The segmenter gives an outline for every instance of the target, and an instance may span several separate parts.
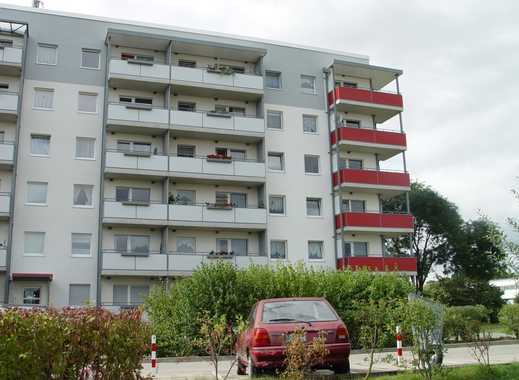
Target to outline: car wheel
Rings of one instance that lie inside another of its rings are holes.
[[[249,354],[248,358],[247,369],[247,375],[251,378],[256,376],[258,372],[257,368],[254,365],[252,359],[252,358]]]
[[[237,375],[246,375],[247,373],[247,369],[245,365],[241,363],[241,362],[238,354],[236,359],[237,361]]]
[[[348,358],[345,363],[341,364],[338,364],[334,366],[334,370],[335,374],[343,374],[350,373],[350,363]]]

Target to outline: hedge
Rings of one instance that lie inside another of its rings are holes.
[[[503,307],[499,313],[499,321],[509,332],[513,333],[516,339],[519,339],[519,304],[508,304]]]
[[[353,345],[357,345],[357,326],[360,322],[355,319],[356,306],[370,299],[385,299],[390,302],[405,299],[412,288],[408,279],[397,275],[367,272],[312,270],[301,265],[272,268],[268,266],[251,266],[245,269],[239,270],[229,263],[219,262],[203,265],[196,270],[191,277],[180,280],[173,284],[169,290],[158,287],[152,291],[146,302],[146,309],[150,318],[152,331],[157,335],[160,356],[183,356],[201,353],[193,343],[199,336],[200,327],[199,320],[204,313],[215,316],[226,316],[230,325],[241,317],[246,319],[252,307],[257,301],[265,298],[307,296],[321,296],[326,298],[334,307],[348,327]]]
[[[455,306],[446,308],[444,320],[444,339],[458,342],[462,341],[469,342],[473,340],[473,335],[481,332],[482,324],[489,322],[490,312],[484,305],[476,305],[474,306]]]
[[[142,312],[138,310],[128,311],[115,315],[106,310],[93,308],[82,308],[78,309],[65,309],[60,311],[52,309],[10,309],[0,312],[0,379],[31,379],[35,380],[58,379],[139,379],[142,358],[146,351],[149,338],[148,327],[141,320]]]

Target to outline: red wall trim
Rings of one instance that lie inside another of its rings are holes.
[[[363,142],[374,144],[392,145],[404,147],[407,147],[406,136],[404,133],[361,128],[355,128],[341,127],[338,129],[339,141],[344,140]],[[331,143],[333,146],[336,142],[336,137],[335,132],[331,132]]]
[[[417,269],[417,261],[416,257],[349,257],[337,259],[337,269],[347,269],[354,270],[366,268],[369,270],[382,271],[406,271],[415,272]]]
[[[372,170],[342,169],[340,171],[340,183],[350,183],[367,184],[389,186],[399,186],[406,187],[410,186],[410,178],[408,173],[389,172]],[[335,187],[339,184],[339,172],[333,172],[333,183]]]
[[[382,105],[398,107],[403,107],[403,103],[402,96],[399,94],[388,93],[386,92],[372,91],[364,89],[344,87],[339,87],[334,89],[336,100],[348,100],[360,102],[371,103]],[[328,99],[329,105],[333,104],[333,95],[331,91],[328,95]]]

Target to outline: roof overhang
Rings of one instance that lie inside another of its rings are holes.
[[[11,277],[13,281],[46,281],[50,282],[53,278],[53,274],[49,273],[12,273]]]
[[[398,76],[403,74],[402,70],[383,67],[360,63],[341,60],[334,60],[328,68],[333,68],[335,74],[343,75],[367,79],[371,80],[373,89],[378,90],[390,83]]]
[[[24,22],[20,22],[8,20],[0,19],[0,34],[12,34],[20,36],[23,36],[27,31],[28,33],[28,24]]]

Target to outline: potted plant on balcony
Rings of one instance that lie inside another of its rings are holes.
[[[226,251],[222,250],[220,251],[216,251],[212,250],[214,251],[209,252],[208,258],[211,259],[230,259],[234,256],[234,252],[232,251]]]
[[[229,66],[216,63],[215,64],[207,66],[207,71],[211,73],[215,73],[223,75],[234,75],[234,70]]]
[[[211,154],[207,155],[206,159],[208,162],[212,162],[231,163],[232,161],[232,157],[225,154],[219,153],[213,153],[215,154]]]
[[[231,210],[232,210],[234,206],[235,205],[230,202],[227,201],[223,202],[218,202],[214,203],[206,202],[206,208],[209,209]]]

